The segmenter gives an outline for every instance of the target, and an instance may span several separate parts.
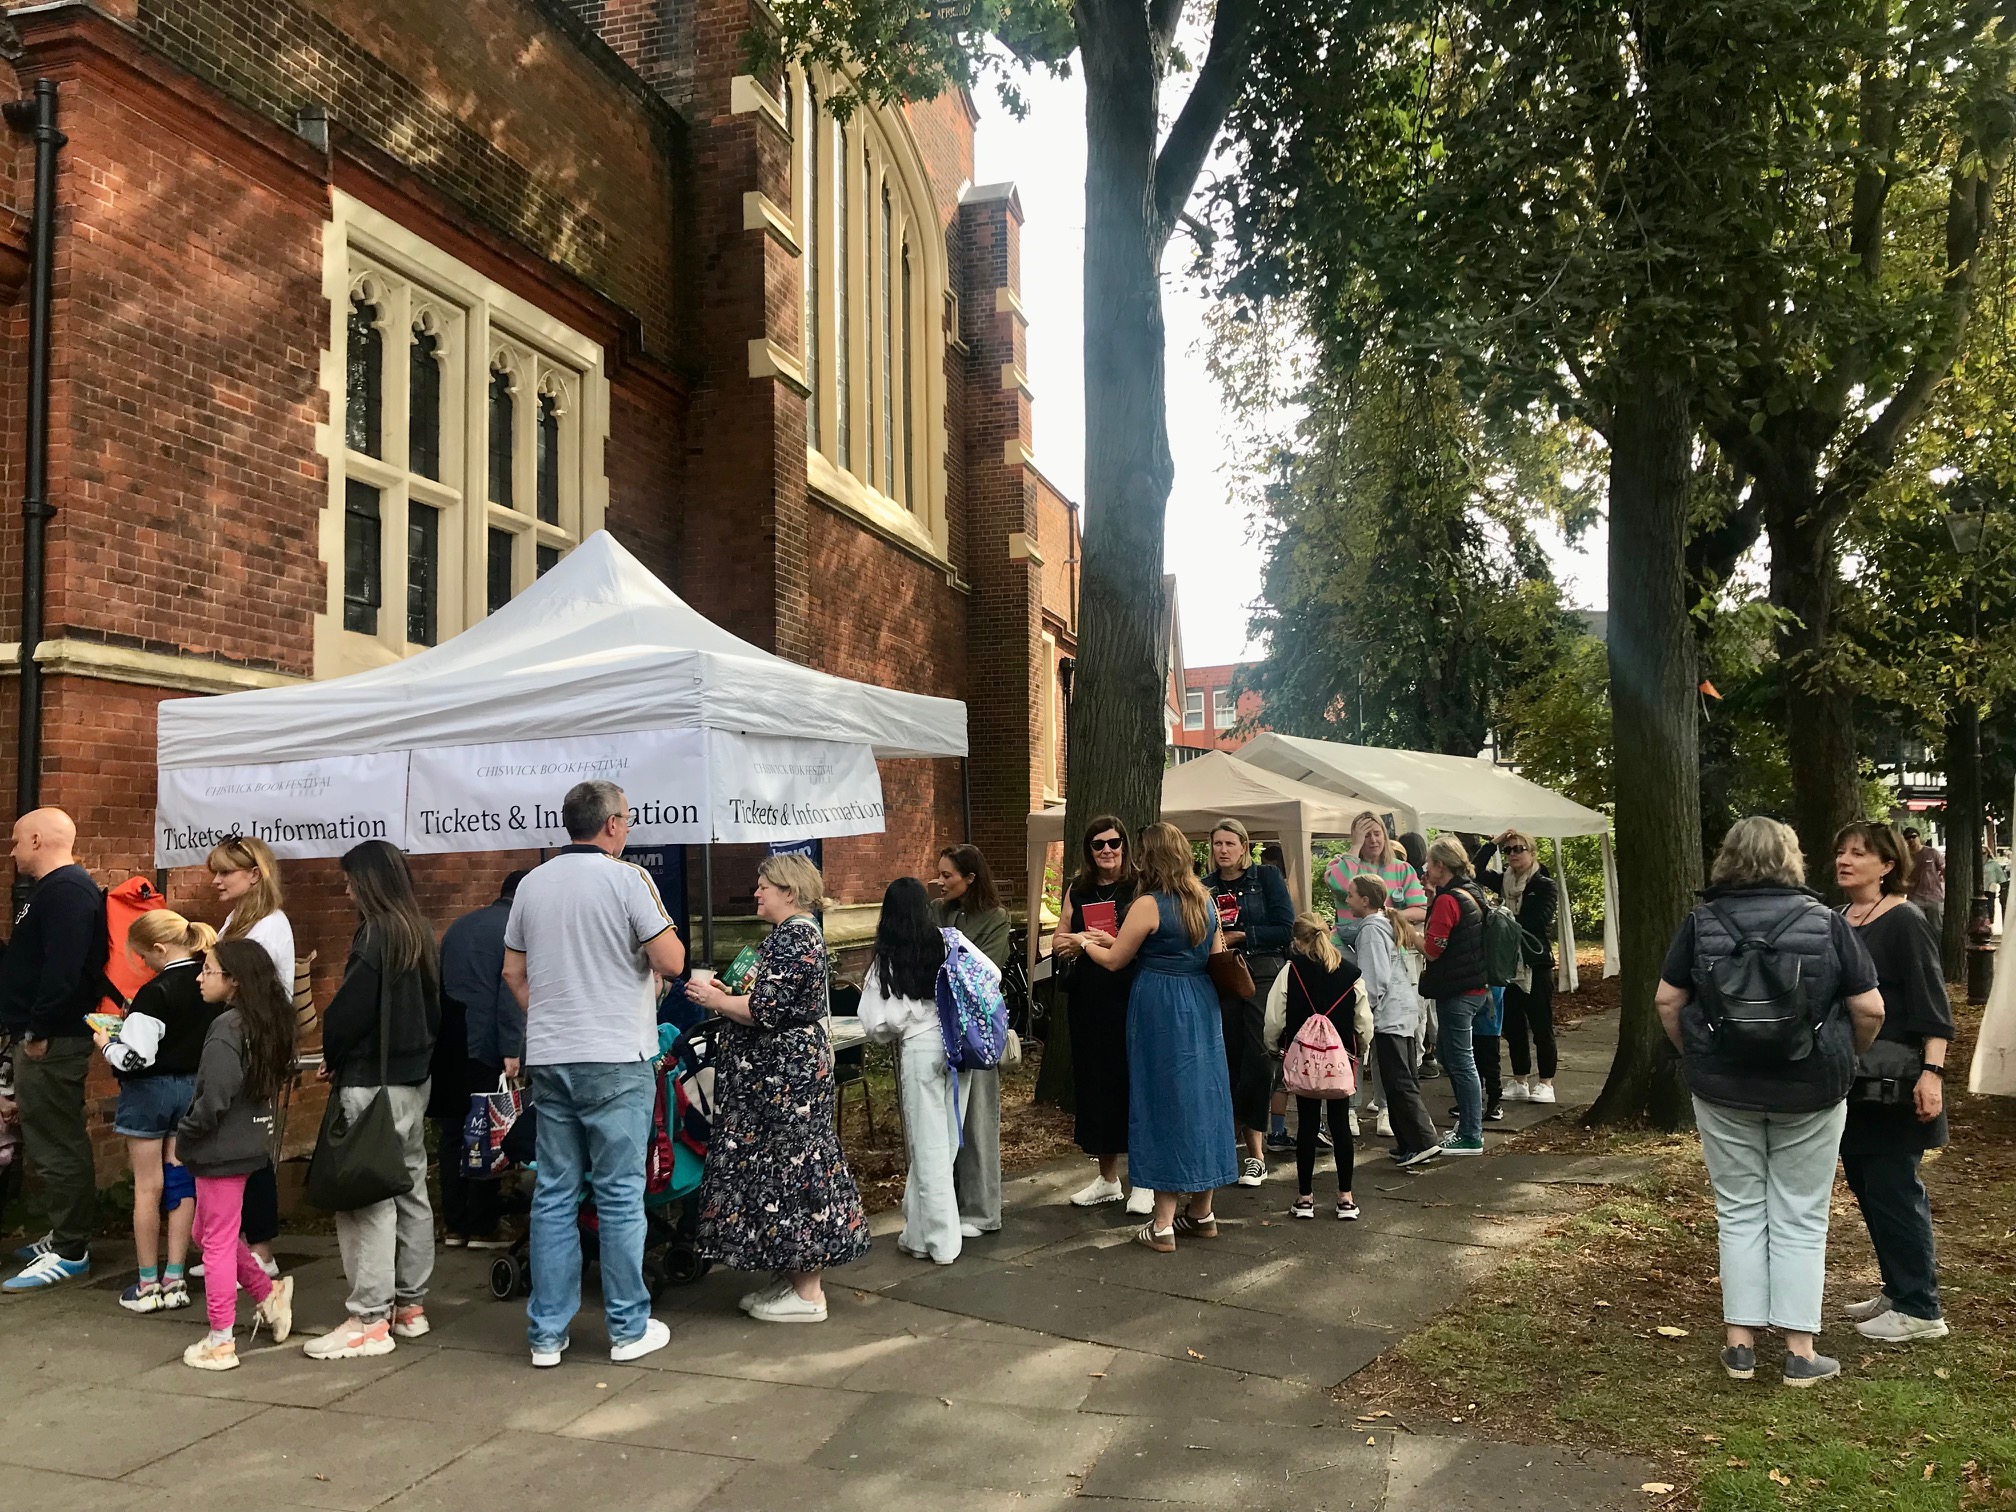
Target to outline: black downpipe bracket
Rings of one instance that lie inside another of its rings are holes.
[[[47,522],[56,514],[48,499],[51,328],[57,151],[68,140],[57,128],[57,83],[42,77],[35,82],[32,98],[8,102],[0,108],[8,126],[16,132],[32,132],[35,148],[35,174],[31,231],[32,260],[29,285],[28,378],[22,516],[22,588],[19,654],[20,688],[17,734],[17,817],[39,806],[42,733],[42,677],[37,655],[43,627]]]

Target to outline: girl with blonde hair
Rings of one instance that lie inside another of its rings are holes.
[[[1358,967],[1346,961],[1331,936],[1330,920],[1308,911],[1294,918],[1288,963],[1276,979],[1267,1001],[1264,1034],[1268,1048],[1282,1054],[1312,1016],[1328,1017],[1353,1060],[1362,1063],[1370,1029],[1369,1015],[1362,1014]],[[1348,1101],[1297,1096],[1296,1156],[1298,1196],[1289,1212],[1296,1219],[1314,1219],[1313,1180],[1319,1130],[1327,1107],[1338,1188],[1335,1216],[1340,1220],[1355,1220],[1361,1215],[1354,1198],[1352,1176],[1355,1158],[1353,1131],[1346,1116]]]
[[[1237,1171],[1227,1134],[1233,1118],[1217,997],[1206,967],[1220,934],[1211,901],[1193,869],[1188,839],[1175,826],[1157,822],[1140,834],[1140,890],[1124,916],[1116,939],[1095,931],[1085,937],[1085,955],[1110,971],[1140,961],[1127,1008],[1129,1091],[1128,1155],[1131,1179],[1156,1192],[1152,1214],[1136,1240],[1159,1253],[1175,1252],[1177,1236],[1216,1238],[1213,1191],[1236,1180]]]
[[[116,1031],[96,1030],[93,1037],[120,1083],[113,1127],[126,1141],[134,1182],[132,1223],[138,1263],[138,1279],[116,1299],[123,1308],[138,1313],[184,1308],[191,1303],[184,1272],[195,1210],[195,1186],[186,1169],[176,1162],[174,1131],[192,1102],[205,1034],[216,1010],[206,1007],[197,984],[198,954],[212,947],[215,931],[168,909],[155,909],[134,920],[121,947],[154,976],[139,988]],[[166,1267],[161,1266],[162,1215],[166,1213]]]

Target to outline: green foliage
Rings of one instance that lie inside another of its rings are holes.
[[[1318,394],[1291,447],[1282,447],[1259,494],[1266,559],[1263,594],[1251,626],[1269,652],[1242,680],[1261,695],[1269,727],[1289,733],[1468,756],[1484,748],[1506,694],[1549,667],[1573,634],[1573,624],[1533,537],[1520,485],[1546,470],[1534,439],[1482,423],[1451,379],[1381,354],[1361,365],[1339,392]]]
[[[1609,674],[1606,647],[1587,634],[1570,637],[1553,665],[1509,692],[1502,722],[1508,737],[1508,753],[1522,775],[1591,808],[1606,807],[1614,799],[1611,781],[1612,729],[1608,695]]]

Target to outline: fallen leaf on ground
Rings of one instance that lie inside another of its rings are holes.
[[[1368,1436],[1366,1443],[1369,1446],[1376,1446],[1376,1435],[1374,1436]]]
[[[1206,1359],[1205,1355],[1193,1349],[1186,1349],[1186,1353],[1188,1357],[1194,1360],[1202,1361]]]
[[[1089,1377],[1094,1379],[1105,1378],[1107,1373],[1105,1372],[1090,1372]]]
[[[1933,1373],[1938,1379],[1945,1380],[1950,1379],[1950,1370],[1944,1367],[1936,1367]]]
[[[1732,1468],[1747,1468],[1750,1462],[1746,1459],[1731,1457],[1725,1461],[1727,1467]]]
[[[1672,1483],[1656,1481],[1645,1483],[1641,1487],[1641,1491],[1654,1495],[1664,1495],[1672,1492],[1675,1488]]]
[[[1594,1302],[1594,1306],[1600,1308],[1609,1308],[1613,1305],[1607,1301],[1599,1300]]]
[[[1934,1478],[1937,1467],[1936,1463],[1928,1463],[1924,1469],[1921,1479],[1929,1481]]]
[[[1783,1473],[1780,1469],[1774,1467],[1768,1471],[1768,1479],[1772,1482],[1781,1486],[1790,1487],[1792,1483],[1791,1478]]]
[[[1655,1330],[1658,1335],[1669,1338],[1683,1338],[1688,1337],[1688,1330],[1670,1325],[1661,1325]]]

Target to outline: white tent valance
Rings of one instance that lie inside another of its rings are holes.
[[[1348,835],[1351,816],[1363,805],[1340,799],[1335,793],[1288,779],[1214,751],[1193,761],[1169,768],[1164,776],[1161,817],[1194,838],[1203,836],[1218,819],[1235,817],[1257,840],[1279,840],[1286,858],[1286,882],[1297,910],[1309,908],[1313,839]],[[1068,876],[1078,865],[1076,842],[1065,838],[1065,809],[1060,806],[1031,812],[1027,824],[1028,897],[1041,898],[1047,846],[1065,841],[1064,870]],[[1030,944],[1033,959],[1038,931],[1032,928]]]
[[[964,704],[860,683],[792,663],[723,631],[684,603],[609,535],[599,531],[510,603],[449,641],[395,664],[331,681],[165,702],[159,707],[157,863],[191,863],[226,833],[258,834],[283,857],[337,855],[362,838],[384,838],[415,851],[500,850],[565,844],[557,809],[566,789],[587,776],[617,780],[632,801],[637,845],[790,839],[878,832],[884,827],[876,757],[965,756],[967,746]]]
[[[1337,743],[1267,732],[1257,736],[1237,753],[1240,759],[1274,773],[1359,800],[1358,806],[1391,817],[1398,831],[1442,830],[1494,834],[1509,827],[1555,841],[1555,873],[1563,871],[1562,838],[1600,836],[1605,890],[1605,976],[1618,973],[1616,877],[1607,816],[1483,759]],[[1579,986],[1572,915],[1564,888],[1559,920],[1563,987],[1571,992]]]

